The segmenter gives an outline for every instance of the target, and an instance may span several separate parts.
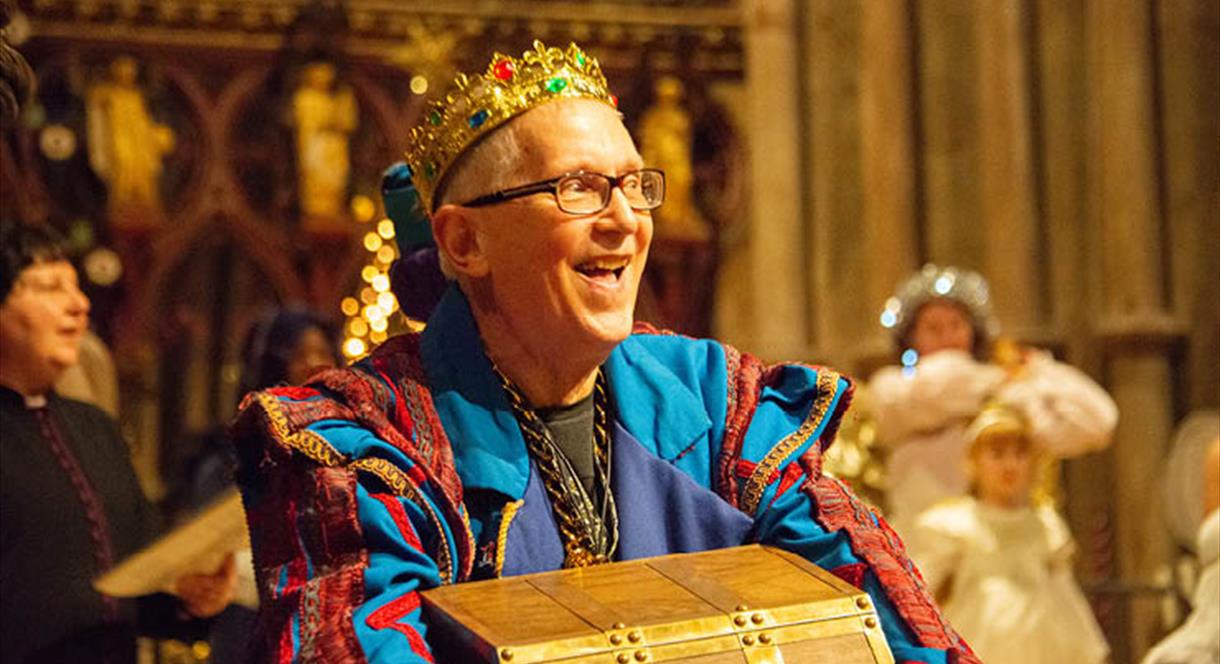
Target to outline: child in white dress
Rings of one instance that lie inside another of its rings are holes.
[[[1036,475],[1037,456],[1025,423],[1015,411],[1002,406],[988,406],[967,430],[971,445],[967,454],[973,495],[951,499],[929,509],[919,516],[908,541],[910,552],[950,620],[983,661],[993,664],[1092,664],[1104,662],[1110,650],[1070,569],[1074,542],[1064,521],[1051,504],[1035,504],[1031,497]]]

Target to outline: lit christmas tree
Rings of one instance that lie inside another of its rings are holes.
[[[341,309],[347,319],[344,329],[343,353],[350,360],[358,359],[389,337],[391,324],[396,318],[393,314],[398,311],[398,304],[390,288],[389,267],[397,256],[397,249],[392,241],[395,236],[394,223],[388,218],[383,218],[376,223],[376,228],[365,233],[362,244],[369,253],[368,261],[361,270],[362,286],[357,297],[345,297],[341,303]]]
[[[362,284],[358,295],[344,298],[340,306],[346,318],[342,351],[350,362],[369,354],[374,347],[393,335],[404,331],[422,329],[423,323],[399,314],[400,306],[391,288],[390,268],[399,256],[399,244],[409,249],[431,244],[431,232],[426,218],[418,208],[418,200],[410,182],[410,173],[405,164],[399,163],[390,167],[383,176],[382,193],[387,216],[377,221],[375,227],[364,234],[363,246],[369,253],[369,260],[361,271]],[[352,207],[355,218],[367,224],[375,215],[375,206],[369,198],[360,195],[353,200]]]

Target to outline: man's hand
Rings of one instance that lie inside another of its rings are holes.
[[[218,570],[210,574],[190,574],[180,577],[176,583],[175,590],[187,612],[197,618],[209,618],[219,613],[229,604],[232,599],[237,579],[234,554],[230,552]]]

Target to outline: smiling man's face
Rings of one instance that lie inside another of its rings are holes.
[[[546,339],[557,353],[607,352],[630,334],[634,319],[634,307],[653,232],[652,213],[631,210],[623,193],[615,188],[608,208],[591,215],[573,215],[560,210],[552,193],[546,192],[475,210],[477,229],[489,265],[484,284],[501,316],[508,321],[516,337]],[[582,170],[615,176],[641,168],[643,162],[617,112],[606,104],[587,100],[569,100],[543,105],[514,120],[522,166],[521,182],[511,182],[513,186]]]

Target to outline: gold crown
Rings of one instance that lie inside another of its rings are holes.
[[[966,434],[966,438],[972,445],[980,441],[986,433],[996,433],[1000,432],[1026,435],[1028,431],[1026,422],[1022,414],[1010,405],[999,401],[992,400],[986,403],[980,412],[968,426]]]
[[[459,74],[447,94],[429,104],[420,123],[410,132],[410,145],[405,157],[424,210],[432,212],[436,188],[452,165],[465,150],[500,125],[525,111],[561,98],[587,98],[602,101],[617,108],[617,98],[609,92],[605,78],[596,59],[588,56],[572,42],[566,50],[547,46],[535,39],[532,50],[526,51],[519,59],[496,52],[483,75]]]

